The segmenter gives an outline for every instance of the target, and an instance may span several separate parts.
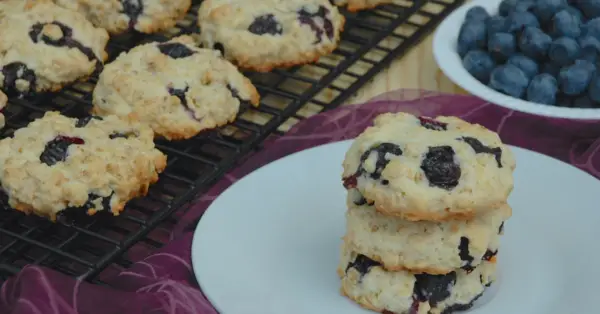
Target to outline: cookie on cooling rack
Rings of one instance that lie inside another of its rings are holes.
[[[9,14],[0,20],[0,54],[0,88],[10,95],[14,94],[21,95],[33,92],[56,91],[68,84],[86,78],[96,70],[101,68],[103,63],[107,56],[105,49],[108,39],[108,34],[104,29],[96,28],[80,14],[60,7],[46,1],[33,1],[22,11]]]
[[[276,67],[287,67],[316,61],[321,56],[331,53],[337,46],[345,20],[336,7],[327,0],[266,0],[257,2],[245,0],[205,0],[200,7],[198,15],[198,22],[201,29],[200,39],[205,47],[221,50],[225,57],[243,68],[259,71],[269,71]]]
[[[256,89],[247,78],[240,73],[234,65],[222,58],[218,52],[210,49],[202,49],[194,46],[194,40],[188,36],[181,36],[161,44],[156,42],[142,45],[122,54],[114,61],[106,65],[93,92],[93,112],[98,115],[115,114],[119,116],[135,116],[152,128],[156,134],[170,140],[190,138],[203,130],[210,129],[223,125],[234,120],[242,106],[257,106],[259,102],[259,95]]]
[[[137,122],[122,120],[115,116],[103,117],[90,117],[79,119],[66,117],[57,112],[47,112],[43,117],[35,120],[25,127],[14,132],[14,136],[0,141],[0,182],[9,199],[9,206],[27,213],[33,213],[55,220],[58,213],[65,210],[80,210],[92,215],[99,211],[109,211],[116,215],[122,211],[126,202],[135,197],[147,194],[148,186],[158,180],[158,174],[166,167],[166,156],[154,147],[152,129]]]
[[[498,251],[501,226],[512,214],[511,206],[505,205],[476,217],[468,221],[458,221],[434,222],[426,221],[412,222],[396,217],[385,216],[377,212],[355,189],[351,189],[348,194],[347,201],[348,210],[346,214],[347,232],[344,238],[345,244],[354,250],[382,264],[385,269],[390,271],[407,270],[413,272],[422,272],[432,274],[445,274],[457,269],[471,270],[483,261],[490,260],[494,258]]]
[[[347,10],[353,12],[374,8],[380,5],[392,3],[395,1],[393,0],[333,0],[334,5],[343,6],[347,7]]]
[[[366,199],[373,202],[378,211],[387,215],[399,216],[409,220],[429,220],[436,221],[454,218],[467,219],[489,210],[498,208],[504,204],[513,188],[513,172],[516,166],[514,156],[508,147],[503,144],[497,134],[480,125],[468,123],[456,117],[439,117],[434,119],[414,116],[406,113],[385,113],[375,119],[374,124],[357,137],[346,154],[343,164],[343,176],[344,186],[348,188],[357,188]]]
[[[496,262],[484,262],[471,271],[457,270],[443,275],[415,274],[405,271],[389,272],[383,269],[379,263],[353,251],[348,248],[343,248],[338,273],[341,278],[342,294],[368,309],[383,313],[406,314],[424,313],[437,314],[447,314],[471,308],[476,300],[483,295],[485,289],[493,283],[496,273]]]
[[[104,28],[112,34],[119,34],[132,29],[144,33],[154,33],[169,29],[175,25],[176,21],[184,18],[191,5],[191,0],[52,0],[57,4],[71,10],[77,11],[83,14],[96,26]]]

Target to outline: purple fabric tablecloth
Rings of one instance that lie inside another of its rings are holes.
[[[596,154],[600,147],[600,122],[580,122],[542,118],[507,110],[474,97],[467,96],[447,95],[415,90],[404,90],[383,95],[366,104],[344,107],[315,116],[301,122],[283,137],[270,140],[262,151],[252,156],[239,167],[231,172],[178,217],[179,223],[171,232],[171,240],[168,245],[155,252],[140,253],[141,257],[128,269],[121,269],[109,278],[102,278],[112,287],[99,286],[76,280],[44,267],[29,266],[7,281],[0,289],[0,314],[54,314],[85,313],[112,314],[160,313],[181,314],[209,314],[216,313],[200,291],[194,278],[190,257],[193,227],[204,211],[220,192],[251,171],[269,162],[295,152],[321,144],[353,138],[368,126],[376,115],[385,112],[403,111],[426,116],[455,115],[469,121],[479,123],[499,133],[506,143],[540,152],[572,164],[600,178],[600,155]]]

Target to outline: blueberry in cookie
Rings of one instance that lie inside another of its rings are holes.
[[[6,31],[0,32],[0,88],[10,95],[27,95],[35,92],[56,91],[66,85],[81,79],[85,79],[96,70],[100,70],[107,56],[105,49],[108,39],[108,34],[104,29],[96,28],[80,14],[60,7],[46,1],[33,2],[21,11],[13,13],[0,20],[0,27]]]
[[[201,29],[200,39],[205,48],[211,48],[221,51],[224,57],[242,68],[265,72],[277,67],[286,67],[313,62],[322,56],[331,53],[337,46],[345,20],[336,7],[327,0],[268,0],[257,2],[242,0],[207,0],[202,2],[198,14],[198,22]]]
[[[0,128],[3,128],[5,125],[5,117],[3,113],[3,111],[7,104],[8,100],[8,99],[7,95],[0,90]]]
[[[350,189],[347,194],[346,204],[348,209],[346,213],[346,234],[343,239],[345,245],[377,262],[379,266],[389,271],[396,271],[405,270],[416,273],[441,274],[446,274],[456,269],[471,270],[493,256],[490,252],[498,252],[500,235],[499,231],[503,223],[511,217],[512,213],[510,206],[504,205],[477,216],[470,220],[453,220],[437,222],[433,221],[408,221],[398,217],[392,217],[381,214],[355,189]]]
[[[496,274],[496,263],[485,261],[470,272],[461,269],[442,274],[435,275],[424,273],[417,274],[406,271],[387,271],[375,261],[344,246],[342,252],[338,270],[342,285],[342,294],[355,301],[363,307],[378,312],[400,314],[431,313],[452,313],[453,311],[469,309],[473,304],[495,280]],[[354,265],[362,265],[358,268]]]
[[[386,113],[375,118],[374,124],[357,137],[345,156],[342,179],[344,186],[348,189],[356,188],[368,203],[374,203],[375,209],[384,214],[401,217],[412,221],[425,220],[444,220],[454,217],[468,218],[504,205],[513,187],[512,174],[515,168],[515,161],[510,149],[503,144],[497,134],[479,125],[468,123],[456,117],[421,118],[405,113]]]
[[[152,128],[157,135],[170,140],[191,138],[204,130],[211,129],[229,123],[236,118],[241,108],[249,106],[257,106],[259,102],[258,92],[251,82],[238,71],[233,64],[224,59],[215,50],[198,48],[190,36],[180,36],[169,41],[148,43],[134,48],[118,57],[111,63],[106,65],[93,92],[93,112],[97,115],[135,116]]]
[[[10,206],[25,213],[32,213],[55,220],[58,214],[66,210],[76,210],[83,211],[90,215],[103,211],[118,215],[130,199],[146,194],[149,186],[158,180],[158,175],[166,167],[166,156],[156,149],[153,142],[153,133],[151,129],[133,120],[120,119],[116,116],[98,117],[91,117],[80,119],[66,117],[57,112],[48,112],[41,118],[35,120],[25,127],[15,131],[14,136],[0,141],[0,184],[8,196]],[[113,134],[129,134],[125,137],[114,137]]]
[[[171,0],[167,1],[155,0],[52,0],[57,4],[68,9],[82,13],[96,26],[104,28],[112,34],[119,34],[130,30],[134,30],[143,33],[154,33],[166,30],[174,26],[176,22],[184,17],[191,5],[191,0]]]

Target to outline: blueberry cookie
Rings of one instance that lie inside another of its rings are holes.
[[[112,34],[118,34],[123,33],[132,29],[142,33],[154,33],[169,29],[175,25],[176,21],[184,18],[191,5],[191,0],[54,0],[55,3],[71,10],[77,11],[85,15],[94,25],[104,28]]]
[[[92,116],[80,119],[65,117],[56,112],[47,112],[43,117],[35,120],[26,127],[15,131],[14,136],[0,141],[0,183],[9,198],[10,206],[26,213],[32,213],[55,220],[58,213],[65,210],[81,210],[90,215],[103,210],[109,211],[116,215],[122,211],[126,202],[135,197],[147,194],[148,186],[158,180],[158,174],[166,167],[166,156],[156,149],[153,142],[153,133],[151,129],[134,121],[124,121],[115,116],[103,117]]]
[[[45,1],[39,1],[32,4],[20,12],[10,14],[0,20],[0,54],[0,88],[9,95],[14,94],[21,95],[45,91],[57,91],[67,84],[86,78],[96,70],[100,70],[106,57],[105,47],[109,38],[107,33],[104,29],[96,28],[80,14],[60,7]]]
[[[106,65],[93,92],[93,113],[99,115],[114,114],[120,116],[135,116],[152,128],[156,134],[170,140],[190,138],[201,131],[223,125],[234,120],[242,106],[257,106],[259,102],[259,94],[249,80],[240,73],[234,65],[221,57],[217,51],[195,47],[193,39],[188,36],[182,36],[160,44],[155,42],[142,45],[122,54],[114,61]]]
[[[502,143],[498,135],[480,125],[468,123],[456,117],[442,117],[434,118],[418,117],[405,113],[386,113],[375,118],[374,124],[358,136],[347,153],[343,165],[343,183],[346,188],[357,188],[366,199],[373,202],[377,210],[387,215],[399,216],[408,220],[431,220],[435,221],[456,218],[468,219],[479,213],[502,206],[506,201],[513,188],[513,172],[516,166],[514,157],[509,148]]]
[[[353,300],[363,307],[377,312],[399,314],[447,314],[471,308],[475,300],[482,296],[485,290],[495,280],[496,262],[484,262],[470,272],[459,270],[442,275],[420,274],[415,274],[405,271],[389,272],[383,269],[379,263],[353,251],[347,248],[343,248],[338,273],[341,278],[342,294]]]
[[[208,48],[212,47],[221,51],[225,57],[243,68],[266,72],[275,67],[287,67],[316,61],[319,57],[330,53],[336,48],[345,20],[336,7],[327,0],[264,0],[259,2],[244,0],[205,0],[200,7],[198,15],[198,22],[201,29],[200,37],[204,46]]]
[[[348,210],[346,214],[347,233],[344,239],[347,246],[381,263],[384,268],[391,271],[406,270],[414,272],[423,272],[431,274],[445,274],[459,268],[470,270],[485,260],[490,260],[497,254],[499,245],[500,227],[511,215],[512,211],[510,207],[506,205],[478,216],[468,221],[460,221],[456,220],[441,222],[435,222],[425,221],[413,222],[396,217],[385,216],[376,211],[355,189],[351,189],[348,194],[347,201]]]
[[[346,6],[348,11],[353,12],[362,10],[371,9],[383,4],[388,4],[393,2],[395,0],[333,0],[333,4],[340,6]]]

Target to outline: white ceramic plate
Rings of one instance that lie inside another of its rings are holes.
[[[345,141],[309,149],[278,160],[253,172],[230,187],[215,200],[201,219],[195,233],[192,250],[193,266],[199,283],[208,298],[221,314],[371,314],[340,295],[337,268],[341,239],[345,230],[345,192],[341,183],[341,162],[351,142]],[[597,297],[600,278],[600,252],[598,242],[600,238],[600,181],[569,165],[543,155],[513,147],[518,164],[515,174],[515,188],[509,201],[513,208],[513,216],[506,224],[499,256],[499,279],[485,299],[467,313],[474,314],[598,314]]]
[[[474,0],[457,9],[444,20],[438,27],[434,36],[433,47],[433,51],[436,62],[445,75],[450,78],[453,82],[472,94],[495,104],[518,111],[544,116],[586,120],[593,120],[600,119],[600,109],[567,108],[534,103],[511,97],[496,91],[488,87],[477,80],[463,68],[461,59],[456,50],[456,44],[460,28],[464,20],[466,12],[473,6],[481,6],[487,9],[490,14],[496,14],[499,4],[502,0]]]

